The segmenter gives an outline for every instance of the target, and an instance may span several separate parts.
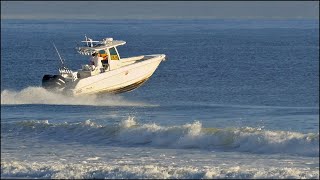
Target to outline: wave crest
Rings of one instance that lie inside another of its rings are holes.
[[[280,153],[293,154],[307,156],[319,156],[319,133],[311,133],[305,134],[297,132],[283,131],[277,131],[263,130],[259,128],[246,127],[238,128],[226,128],[222,129],[214,128],[204,128],[198,120],[192,123],[179,126],[161,126],[154,123],[140,124],[133,117],[129,117],[116,125],[102,125],[90,120],[76,123],[49,123],[47,120],[43,121],[27,121],[16,123],[3,123],[3,131],[7,133],[27,134],[30,133],[45,139],[51,138],[59,140],[78,141],[84,143],[107,144],[111,144],[123,146],[147,146],[169,148],[191,148],[211,150],[236,151],[244,152],[273,154],[271,153]]]

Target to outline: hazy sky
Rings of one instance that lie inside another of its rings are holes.
[[[41,19],[45,18],[64,19],[143,19],[174,18],[266,18],[268,19],[273,18],[290,19],[307,18],[318,19],[319,13],[319,2],[315,1],[309,1],[305,2],[301,1],[242,1],[168,1],[116,1],[62,1],[58,2],[52,1],[35,1],[31,2],[25,1],[1,1],[1,19]]]

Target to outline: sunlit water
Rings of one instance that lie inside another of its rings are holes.
[[[319,178],[319,35],[318,22],[310,20],[283,21],[253,20],[230,21],[220,20],[161,20],[79,21],[36,21],[6,20],[2,22],[1,77],[1,177],[34,178],[228,178]],[[82,40],[85,34],[95,39],[110,37],[127,41],[126,46],[119,47],[120,57],[164,53],[168,58],[159,67],[150,79],[141,87],[131,92],[117,95],[95,95],[79,97],[72,97],[47,91],[40,87],[43,74],[56,74],[59,61],[51,42],[53,40],[70,68],[75,69],[88,62],[88,58],[77,54],[75,50],[76,42]]]

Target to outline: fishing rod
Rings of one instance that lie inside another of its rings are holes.
[[[61,63],[61,64],[64,68],[64,61],[62,57],[61,57],[59,52],[58,51],[58,50],[53,42],[52,43],[60,59]]]

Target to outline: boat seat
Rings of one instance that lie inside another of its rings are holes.
[[[89,71],[79,70],[78,73],[78,78],[84,78],[92,76],[91,75],[91,71]]]

